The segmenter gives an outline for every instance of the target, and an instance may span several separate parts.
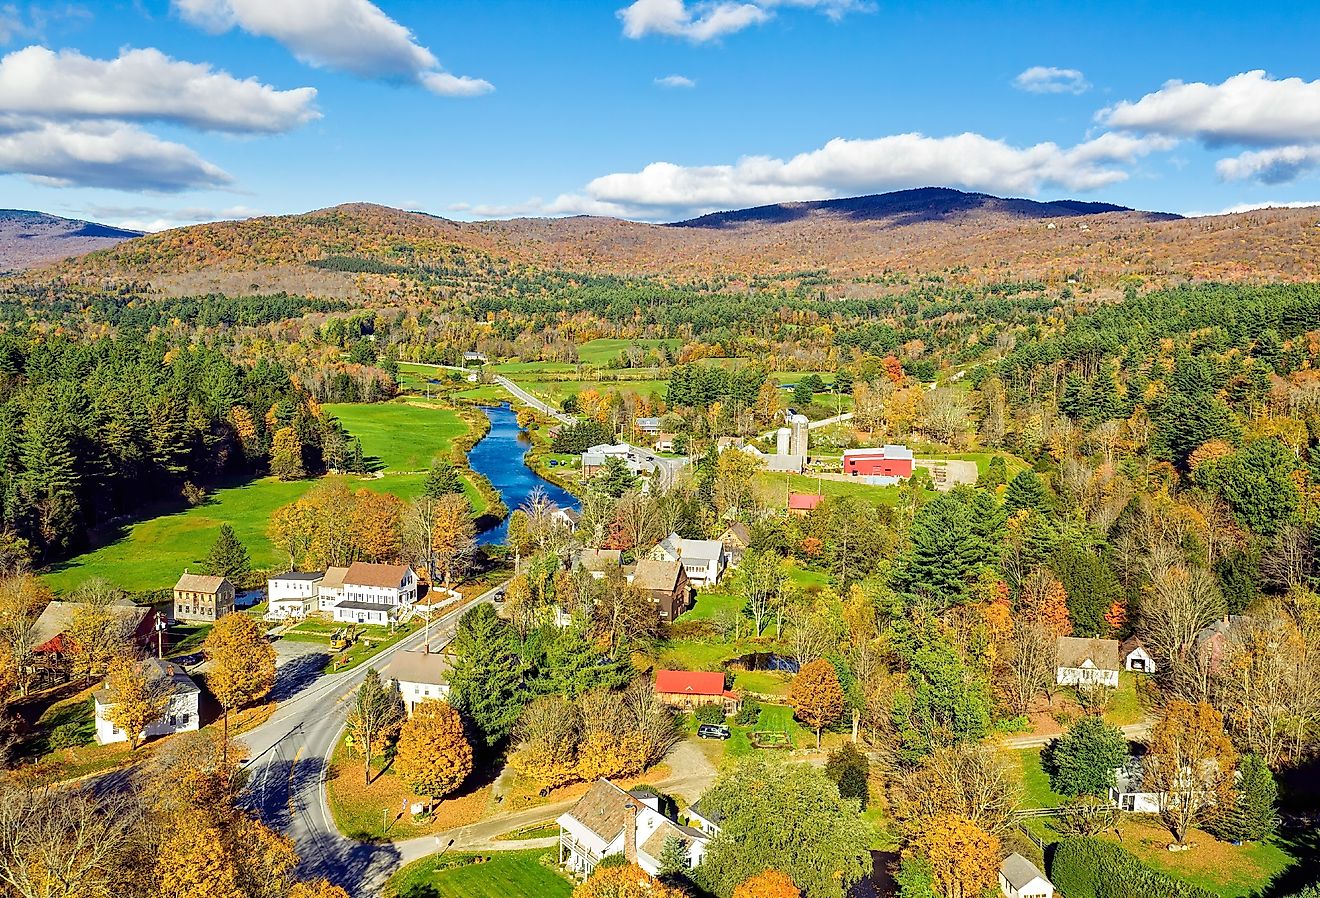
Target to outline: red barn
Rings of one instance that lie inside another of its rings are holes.
[[[824,497],[820,495],[812,494],[791,493],[788,498],[788,512],[796,516],[804,517],[821,503]]]
[[[842,469],[844,473],[856,476],[880,476],[900,478],[911,478],[914,467],[914,459],[912,451],[905,446],[889,444],[878,448],[850,449],[843,452]]]
[[[726,714],[736,712],[738,701],[737,694],[725,688],[725,674],[721,672],[657,670],[655,674],[655,694],[660,701],[672,707],[691,709],[699,705],[722,703],[725,707]]]

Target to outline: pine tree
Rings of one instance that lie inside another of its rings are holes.
[[[676,885],[680,885],[685,880],[690,869],[688,851],[688,847],[686,841],[676,836],[670,836],[664,841],[659,862],[658,876],[663,881]]]
[[[228,578],[231,582],[238,583],[249,573],[251,564],[248,551],[238,539],[232,527],[228,523],[222,524],[218,535],[209,552],[204,565],[207,572],[212,575]]]
[[[1213,828],[1215,833],[1226,839],[1242,841],[1264,841],[1274,834],[1279,823],[1276,807],[1278,792],[1277,785],[1270,769],[1260,757],[1254,754],[1246,754],[1241,757],[1238,767],[1240,775],[1236,783],[1237,792],[1236,801],[1221,816]]]
[[[846,742],[829,754],[824,770],[825,775],[835,782],[839,789],[841,797],[854,799],[859,801],[861,808],[866,809],[869,796],[869,762],[866,756],[859,751],[854,743]]]
[[[1017,474],[1009,483],[1004,495],[1004,504],[1010,513],[1022,510],[1037,510],[1044,514],[1049,512],[1050,508],[1044,485],[1039,476],[1028,468]]]
[[[451,701],[474,723],[488,746],[494,746],[510,734],[528,699],[526,685],[520,671],[520,663],[511,626],[499,619],[491,605],[481,604],[466,614],[460,621],[451,649],[455,659],[449,680]]]
[[[456,494],[461,494],[463,490],[462,482],[453,464],[447,460],[441,458],[437,458],[432,460],[423,488],[423,496],[432,499],[437,499],[445,495]]]

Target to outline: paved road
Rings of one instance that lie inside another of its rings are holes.
[[[499,375],[494,377],[494,382],[501,386],[513,395],[516,399],[564,424],[571,424],[576,423],[576,418],[559,410],[530,393],[506,377]]]
[[[422,646],[426,633],[424,629],[380,653],[369,664],[341,674],[319,676],[292,661],[281,667],[275,691],[282,694],[279,706],[269,721],[240,737],[250,751],[248,801],[266,823],[293,838],[300,857],[300,872],[307,876],[324,877],[345,888],[353,896],[375,895],[390,873],[399,865],[401,855],[396,846],[361,843],[338,834],[327,806],[324,783],[330,756],[348,716],[351,697],[369,667],[381,668],[395,653]],[[439,649],[446,645],[460,616],[477,603],[492,601],[498,586],[468,605],[433,621],[430,630],[431,647]]]

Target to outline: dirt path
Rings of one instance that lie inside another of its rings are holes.
[[[1015,737],[1004,740],[1001,744],[1005,747],[1014,749],[1035,747],[1047,745],[1053,739],[1058,738],[1059,734],[1051,734],[1047,735],[1031,735]],[[1152,725],[1150,721],[1143,721],[1118,728],[1124,737],[1133,741],[1142,741],[1149,738]]]

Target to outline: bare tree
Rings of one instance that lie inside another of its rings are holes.
[[[1010,761],[990,746],[960,744],[938,748],[915,770],[902,776],[895,782],[892,795],[895,811],[901,818],[914,823],[944,814],[956,814],[967,818],[990,833],[1002,833],[1012,825],[1012,815],[1021,800],[1021,785]]]
[[[1140,602],[1137,631],[1156,660],[1158,670],[1162,671],[1175,690],[1183,689],[1196,694],[1195,684],[1198,680],[1195,644],[1197,633],[1225,612],[1224,600],[1212,575],[1203,568],[1193,568],[1153,557],[1149,586]]]
[[[1011,631],[1002,648],[1001,672],[998,678],[1001,692],[1013,712],[1018,715],[1027,715],[1036,696],[1048,690],[1056,675],[1056,637],[1038,621],[1019,620],[1014,623]]]
[[[1308,583],[1316,568],[1316,553],[1307,529],[1299,524],[1290,524],[1280,529],[1261,559],[1261,572],[1268,581],[1285,591]]]
[[[746,599],[746,608],[754,623],[754,637],[759,638],[776,599],[780,595],[784,579],[780,557],[772,551],[748,550],[739,566],[736,578],[737,587]]]

